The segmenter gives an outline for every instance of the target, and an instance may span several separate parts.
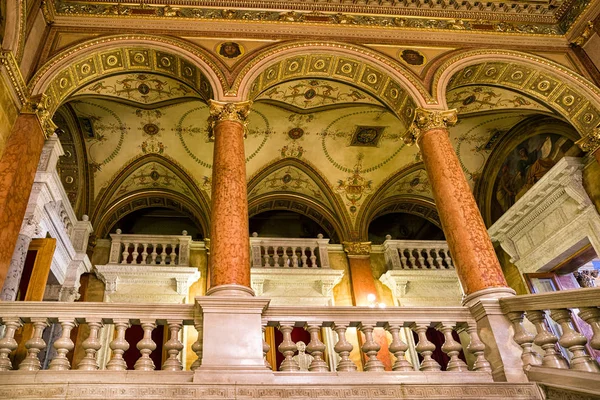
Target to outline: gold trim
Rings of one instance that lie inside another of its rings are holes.
[[[7,73],[11,86],[16,93],[22,105],[26,103],[29,97],[29,91],[22,75],[15,56],[12,51],[8,50],[0,52],[0,65],[3,66]]]
[[[600,150],[600,125],[595,128],[586,136],[576,142],[577,145],[585,152],[592,154]]]
[[[227,121],[239,122],[244,127],[244,139],[247,134],[247,125],[248,123],[247,118],[250,112],[250,108],[252,104],[252,101],[247,101],[234,103],[230,102],[222,102],[213,100],[209,100],[209,108],[210,115],[208,119],[209,127],[209,139],[214,141],[214,129],[218,122]]]
[[[350,256],[361,256],[370,255],[371,251],[371,241],[367,242],[343,242],[343,247],[345,252]]]
[[[404,137],[404,141],[408,146],[418,142],[424,133],[430,130],[437,129],[446,129],[450,126],[456,125],[457,119],[457,109],[439,111],[437,110],[429,110],[421,108],[416,108],[414,119],[408,131]]]
[[[42,128],[45,138],[52,136],[57,128],[56,124],[52,120],[50,112],[48,110],[48,97],[42,94],[42,95],[33,96],[24,104],[21,110],[21,114],[32,114],[36,115]]]

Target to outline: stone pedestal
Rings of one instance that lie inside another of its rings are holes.
[[[214,294],[219,287],[219,295],[252,296],[250,273],[250,261],[247,194],[244,143],[246,122],[251,102],[237,103],[224,103],[211,101],[209,124],[211,137],[214,141],[213,174],[212,176],[211,241],[209,273],[210,277],[210,288],[206,295]]]
[[[413,123],[405,141],[417,143],[421,151],[442,225],[457,273],[465,294],[469,295],[488,288],[497,287],[508,287],[484,223],[449,137],[447,126],[453,125],[457,119],[456,110],[444,111],[433,111],[417,109]]]
[[[466,297],[463,302],[464,306],[469,307],[471,313],[477,322],[479,336],[486,346],[485,357],[490,362],[494,381],[501,382],[529,382],[523,369],[523,363],[521,359],[522,348],[514,340],[514,329],[510,321],[502,311],[500,307],[499,299],[503,297],[514,296],[515,292],[509,288],[490,288],[473,294]]]
[[[242,373],[257,374],[271,373],[271,371],[265,368],[263,353],[263,341],[261,319],[262,312],[266,309],[269,303],[269,299],[259,298],[223,296],[215,294],[211,296],[196,297],[196,305],[203,316],[203,323],[202,360],[201,365],[196,371],[195,382],[205,380],[209,375],[211,380],[218,381],[225,371],[238,371]]]

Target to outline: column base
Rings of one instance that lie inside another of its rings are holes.
[[[206,296],[213,296],[236,297],[254,297],[255,295],[254,291],[250,287],[234,284],[230,284],[226,285],[221,285],[213,287],[207,290]]]
[[[477,322],[479,336],[486,346],[485,357],[491,363],[493,380],[499,382],[529,382],[523,368],[521,357],[522,349],[514,340],[514,330],[511,323],[501,310],[499,299],[515,295],[515,291],[507,287],[495,287],[485,289],[468,295],[463,301],[463,305],[469,308],[472,315]]]
[[[264,364],[263,352],[262,313],[268,306],[271,299],[250,297],[215,296],[217,295],[196,297],[196,303],[203,315],[203,326],[202,357],[201,366],[195,371],[199,373],[213,371],[235,370],[239,372],[257,373],[268,372]]]

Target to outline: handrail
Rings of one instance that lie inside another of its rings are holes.
[[[600,306],[600,288],[580,288],[582,289],[565,290],[553,292],[507,297],[500,299],[501,308],[504,313],[519,311],[524,311],[561,308],[570,308],[593,307]]]

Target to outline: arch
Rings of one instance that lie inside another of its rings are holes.
[[[179,211],[189,216],[191,220],[201,228],[205,236],[209,230],[209,223],[207,219],[207,215],[198,204],[183,196],[178,193],[164,190],[153,190],[135,193],[132,195],[121,199],[108,206],[100,218],[93,225],[98,238],[102,238],[106,237],[114,225],[123,217],[133,212],[144,208],[153,207],[163,207]]]
[[[447,91],[457,87],[471,85],[489,85],[505,87],[521,92],[539,101],[563,117],[577,129],[583,138],[600,123],[600,89],[583,77],[552,61],[529,54],[515,51],[490,49],[488,50],[475,50],[464,52],[449,59],[439,68],[434,77],[432,85],[432,91],[440,107],[447,108],[446,97]]]
[[[400,64],[369,49],[344,43],[307,42],[286,43],[276,46],[250,61],[238,74],[230,90],[231,94],[241,99],[252,99],[266,89],[282,82],[312,76],[336,80],[359,87],[382,101],[399,117],[404,121],[411,122],[415,107],[424,106],[432,101],[430,95],[420,81],[410,71]]]
[[[209,223],[210,209],[208,196],[199,190],[198,186],[187,172],[175,162],[166,157],[156,154],[148,154],[134,160],[122,169],[113,177],[108,181],[112,183],[99,194],[95,206],[93,213],[90,219],[94,227],[107,219],[105,215],[119,205],[128,204],[131,198],[138,199],[144,197],[144,193],[152,194],[157,193],[170,194],[166,197],[181,202],[185,201],[190,204],[189,208],[194,211],[192,215],[196,216],[204,232],[209,232]],[[156,162],[174,174],[188,189],[191,193],[191,196],[182,194],[173,190],[159,189],[150,189],[138,190],[121,195],[117,195],[117,191],[126,180],[138,169],[153,162]]]
[[[536,115],[523,120],[510,129],[498,142],[492,150],[482,169],[481,176],[489,177],[486,179],[481,179],[476,182],[473,192],[482,216],[487,227],[491,226],[493,222],[492,209],[492,200],[497,178],[502,166],[509,154],[520,144],[526,140],[534,136],[548,134],[557,134],[566,138],[574,142],[578,139],[578,135],[574,128],[568,124],[555,118],[544,115]]]
[[[205,51],[178,39],[146,35],[117,35],[90,40],[67,49],[46,62],[35,74],[28,86],[32,96],[46,95],[44,107],[52,114],[60,104],[80,87],[102,77],[119,73],[140,71],[163,74],[181,81],[194,88],[205,100],[222,97],[223,90],[226,80],[222,73]]]
[[[0,46],[3,50],[12,52],[16,60],[20,61],[22,57],[24,49],[25,41],[26,13],[26,4],[25,0],[6,0],[6,7],[5,28],[2,42]]]
[[[259,214],[263,212],[275,210],[289,210],[306,216],[316,222],[326,230],[325,234],[334,241],[340,242],[346,239],[345,231],[334,214],[329,210],[321,205],[304,196],[293,194],[271,194],[254,198],[249,203],[249,218]]]

